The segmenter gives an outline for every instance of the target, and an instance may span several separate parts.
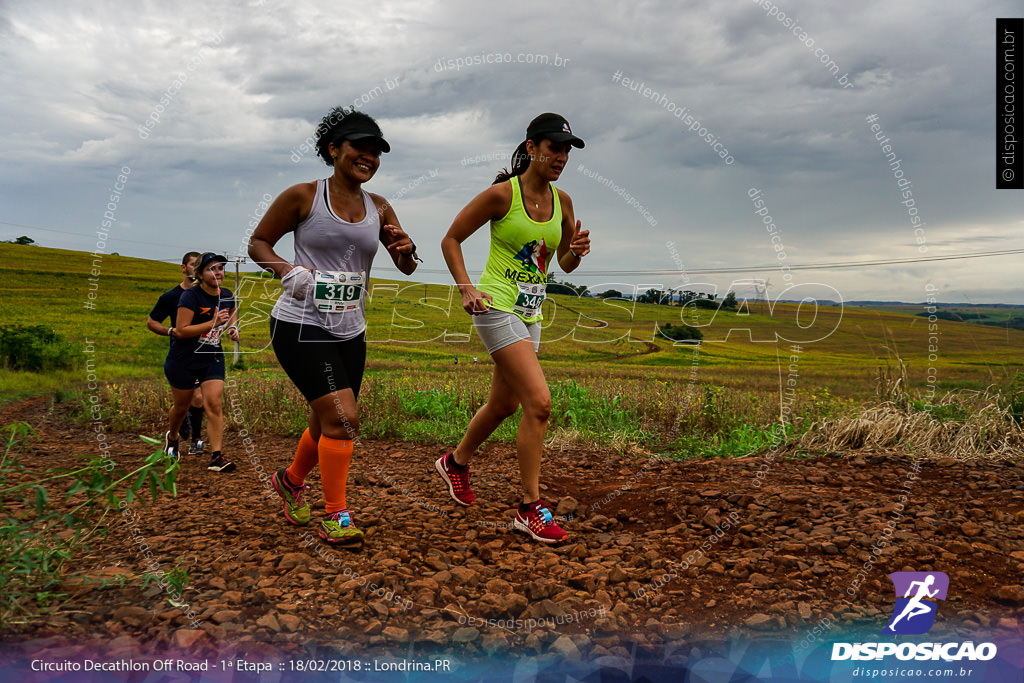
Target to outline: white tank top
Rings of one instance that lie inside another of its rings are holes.
[[[366,191],[362,191],[366,217],[355,224],[337,218],[330,206],[327,179],[319,179],[309,216],[297,226],[294,232],[295,265],[307,267],[315,271],[348,274],[347,279],[351,280],[351,274],[362,274],[362,294],[348,309],[340,312],[326,312],[321,310],[313,291],[301,302],[282,292],[272,311],[272,316],[282,321],[319,326],[340,339],[354,338],[366,330],[365,301],[372,262],[379,245],[381,227],[379,214],[373,200]]]

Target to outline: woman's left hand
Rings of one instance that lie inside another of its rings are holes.
[[[576,228],[572,239],[570,242],[570,250],[578,257],[582,257],[586,255],[590,252],[590,243],[589,230],[581,230],[581,220],[576,220]]]
[[[234,341],[239,341],[239,333],[237,327],[230,327],[227,331],[230,338]]]
[[[391,243],[387,245],[387,249],[393,254],[395,253],[412,257],[416,250],[415,245],[407,233],[399,226],[388,224],[382,227],[392,239]]]

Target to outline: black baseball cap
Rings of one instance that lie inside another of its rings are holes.
[[[373,121],[359,117],[352,120],[347,119],[342,121],[335,135],[335,139],[340,141],[345,140],[353,141],[365,139],[372,139],[376,141],[380,147],[381,151],[385,153],[390,152],[390,146],[384,138],[380,129]]]
[[[553,113],[544,113],[535,118],[529,125],[527,132],[527,139],[533,139],[546,138],[555,142],[570,142],[573,147],[584,149],[585,144],[583,140],[573,134],[567,120],[559,114]]]
[[[194,271],[196,274],[200,274],[209,264],[214,262],[227,263],[228,260],[222,255],[210,252],[208,252],[201,255],[199,261],[196,265]]]

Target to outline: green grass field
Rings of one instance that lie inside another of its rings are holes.
[[[750,314],[554,295],[546,303],[541,360],[556,395],[556,428],[585,442],[599,405],[612,406],[627,423],[621,443],[673,443],[689,428],[709,435],[716,429],[762,428],[778,420],[781,389],[788,384],[795,388],[796,413],[806,423],[875,400],[880,368],[905,363],[910,395],[930,390],[929,375],[934,378],[936,393],[1005,383],[1024,367],[1024,331],[939,320],[929,347],[929,320],[906,313],[802,304],[754,305]],[[145,320],[158,295],[181,279],[177,265],[107,255],[96,265],[88,253],[0,243],[0,271],[4,276],[3,324],[43,324],[95,351],[89,367],[103,383],[133,388],[119,400],[125,409],[141,414],[159,413],[164,387],[161,369],[168,341],[147,331]],[[368,301],[368,372],[362,401],[368,433],[383,436],[439,436],[425,427],[405,428],[402,415],[429,424],[452,424],[444,438],[457,434],[486,394],[491,361],[477,338],[453,287],[374,278]],[[268,314],[280,289],[276,281],[244,273],[240,286],[243,369],[235,370],[240,384],[284,393],[291,389],[269,347]],[[34,394],[71,391],[87,383],[85,369],[38,374],[0,369],[0,389],[7,401]],[[681,322],[701,329],[705,338],[699,348],[658,337],[656,326]],[[590,418],[566,418],[558,402],[593,403]],[[131,401],[131,393],[150,397],[145,404]],[[235,291],[234,275],[229,273],[224,285]],[[610,434],[610,424],[590,435]],[[280,424],[280,431],[292,431],[295,425]]]
[[[1024,329],[1024,306],[1016,305],[1007,305],[981,304],[969,305],[944,303],[935,304],[933,309],[943,315],[951,314],[958,316],[959,320],[975,324],[1015,329]],[[872,305],[864,303],[860,303],[856,305],[861,308],[913,315],[926,315],[932,312],[931,307],[926,311],[924,304],[898,304],[888,303]]]

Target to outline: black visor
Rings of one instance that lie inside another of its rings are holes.
[[[527,130],[527,139],[535,139],[546,138],[555,142],[569,142],[573,147],[584,148],[585,144],[583,140],[573,134],[567,120],[563,117],[554,113],[545,113],[535,118],[530,124]]]

